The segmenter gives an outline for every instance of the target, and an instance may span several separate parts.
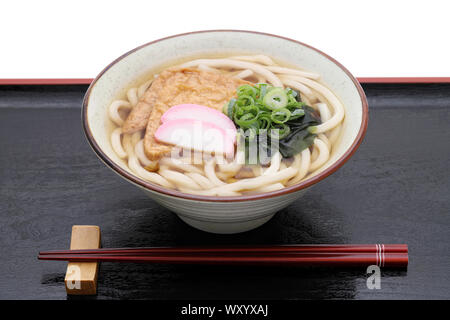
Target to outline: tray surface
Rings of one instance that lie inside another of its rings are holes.
[[[368,132],[362,145],[352,158],[339,170],[258,229],[239,235],[217,235],[205,233],[189,227],[169,211],[161,207],[103,165],[89,147],[81,129],[80,108],[86,85],[49,86],[0,86],[0,299],[66,299],[64,284],[65,262],[41,262],[35,259],[39,250],[64,248],[69,246],[70,231],[73,224],[92,224],[101,226],[103,247],[194,245],[313,243],[408,243],[410,252],[409,270],[382,270],[381,290],[369,290],[366,286],[367,275],[363,269],[282,268],[122,264],[105,263],[101,265],[98,283],[98,295],[87,299],[147,298],[152,299],[419,299],[450,298],[450,169],[450,84],[364,84],[370,107]]]

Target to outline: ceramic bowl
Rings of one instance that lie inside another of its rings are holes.
[[[320,51],[306,44],[280,36],[256,32],[231,30],[214,30],[180,34],[151,42],[134,49],[121,56],[105,68],[95,79],[90,86],[84,98],[82,115],[84,128],[87,139],[95,152],[104,163],[121,177],[147,193],[154,201],[176,213],[184,221],[195,228],[214,233],[233,233],[242,232],[256,228],[271,219],[276,212],[287,206],[302,195],[315,184],[323,180],[344,164],[358,148],[366,131],[368,119],[368,107],[365,95],[358,81],[337,61]],[[300,67],[320,74],[324,83],[335,92],[345,106],[346,114],[342,127],[341,134],[327,163],[311,177],[298,184],[278,191],[235,197],[211,197],[188,194],[168,189],[145,181],[133,174],[124,161],[117,157],[110,144],[110,135],[113,125],[107,115],[107,109],[110,103],[132,83],[154,70],[189,57],[204,55],[228,54],[226,53],[257,53],[267,55],[291,65]]]

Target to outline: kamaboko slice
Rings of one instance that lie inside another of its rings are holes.
[[[155,139],[160,142],[173,145],[184,148],[202,152],[220,154],[226,155],[228,157],[233,156],[234,152],[234,143],[230,137],[223,128],[214,123],[193,119],[175,119],[162,123],[155,133]]]
[[[215,109],[206,106],[194,104],[182,104],[173,106],[165,112],[161,118],[161,122],[163,123],[174,120],[183,119],[191,119],[198,120],[215,124],[215,125],[224,129],[234,144],[236,143],[236,133],[237,131],[234,123],[231,119],[221,112]]]

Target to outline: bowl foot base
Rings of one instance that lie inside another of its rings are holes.
[[[212,233],[221,234],[231,234],[243,232],[251,230],[256,228],[262,225],[271,219],[275,214],[269,215],[264,217],[248,221],[240,222],[217,222],[203,221],[190,218],[182,215],[178,215],[179,218],[189,225],[197,229],[208,232]]]

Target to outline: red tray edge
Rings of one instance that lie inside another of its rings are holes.
[[[88,85],[94,80],[91,78],[44,78],[40,79],[30,78],[25,79],[24,78],[20,79],[0,79],[0,85]],[[357,77],[358,81],[361,83],[450,83],[450,77]]]

